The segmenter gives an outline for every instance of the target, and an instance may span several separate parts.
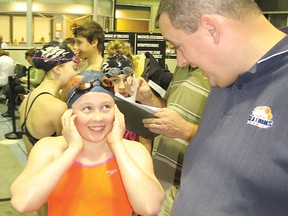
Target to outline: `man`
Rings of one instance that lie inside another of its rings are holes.
[[[201,68],[212,86],[197,133],[192,142],[188,146],[185,154],[180,186],[174,204],[171,215],[184,216],[190,215],[197,216],[223,216],[240,215],[269,216],[273,215],[282,216],[287,215],[288,209],[288,147],[287,143],[288,135],[287,117],[288,113],[287,107],[288,96],[287,92],[288,70],[288,36],[274,27],[264,16],[254,1],[250,0],[213,0],[209,1],[199,0],[162,0],[159,5],[157,18],[159,22],[160,30],[166,40],[170,41],[177,51],[177,61],[179,66],[188,65],[197,66]]]
[[[87,21],[82,25],[80,25],[72,30],[75,38],[75,42],[74,51],[80,61],[79,65],[79,69],[80,71],[91,70],[95,70],[100,71],[102,66],[103,60],[102,53],[104,46],[104,32],[101,26],[96,22],[91,20],[92,21]]]
[[[143,120],[144,126],[153,132],[160,135],[155,138],[153,142],[153,150],[152,152],[154,168],[156,176],[160,181],[166,192],[166,196],[161,208],[161,212],[157,216],[169,216],[177,188],[179,187],[183,158],[186,149],[189,142],[193,137],[197,129],[210,88],[206,77],[203,77],[201,70],[193,68],[188,65],[185,67],[176,67],[172,80],[167,90],[163,99],[159,97],[152,91],[147,83],[142,78],[138,78],[138,83],[137,100],[143,104],[163,108],[158,110],[154,115],[158,118],[148,118]],[[128,79],[127,85],[131,84],[131,79]]]

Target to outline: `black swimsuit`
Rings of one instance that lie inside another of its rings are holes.
[[[32,106],[36,99],[38,97],[43,94],[49,94],[53,96],[51,93],[47,92],[43,92],[39,94],[35,97],[30,106],[28,111],[27,113],[27,108],[30,94],[29,96],[28,96],[26,105],[25,110],[25,117],[24,121],[21,126],[22,135],[23,134],[25,134],[30,142],[33,144],[31,145],[35,145],[36,143],[39,139],[34,138],[30,133],[28,130],[27,125],[26,127],[26,122],[27,118]],[[57,134],[55,131],[52,136],[56,136]]]

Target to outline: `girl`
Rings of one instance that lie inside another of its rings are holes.
[[[113,98],[114,94],[113,85],[102,73],[95,71],[86,71],[80,73],[71,80],[67,87],[67,103],[69,108],[62,117],[63,131],[63,136],[55,137],[48,137],[40,140],[32,150],[26,166],[23,171],[13,184],[11,188],[11,204],[19,213],[27,213],[37,209],[48,199],[48,214],[55,216],[67,215],[72,216],[88,216],[103,215],[108,216],[131,215],[133,210],[140,215],[158,215],[164,194],[162,187],[154,175],[151,157],[141,143],[124,139],[123,138],[125,128],[124,117],[115,105]]]
[[[21,104],[19,111],[20,113],[20,121],[23,134],[23,140],[28,154],[35,143],[43,137],[61,135],[62,130],[61,119],[62,114],[67,110],[67,105],[59,97],[58,92],[68,83],[71,78],[77,74],[77,66],[73,51],[68,47],[57,42],[53,41],[46,45],[33,56],[33,63],[36,68],[41,69],[45,71],[45,76],[41,84],[32,91],[28,95]]]

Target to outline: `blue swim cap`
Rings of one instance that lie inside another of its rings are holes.
[[[68,106],[68,108],[71,108],[72,104],[80,97],[86,93],[91,92],[102,92],[108,94],[114,98],[114,87],[112,82],[101,72],[93,70],[87,70],[89,71],[84,71],[79,73],[70,80],[65,89],[66,93],[66,102]]]

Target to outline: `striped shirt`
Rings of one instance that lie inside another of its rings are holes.
[[[181,68],[177,67],[173,75],[173,79],[169,86],[165,95],[165,99],[167,100],[167,108],[174,110],[182,116],[187,121],[195,124],[199,123],[209,92],[210,87],[207,78],[202,75],[202,71],[200,69],[192,70],[188,67]],[[179,185],[182,166],[184,153],[188,144],[187,141],[177,138],[171,138],[161,135],[156,137],[154,141],[152,154],[156,177],[161,181],[163,188],[167,189],[172,185],[178,186]]]

